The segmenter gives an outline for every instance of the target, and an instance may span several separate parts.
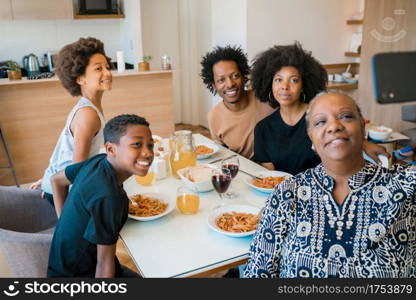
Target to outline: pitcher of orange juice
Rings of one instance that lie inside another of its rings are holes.
[[[190,166],[196,166],[196,154],[193,145],[192,132],[188,131],[190,132],[183,133],[179,135],[172,135],[173,145],[173,149],[171,153],[170,159],[170,163],[173,175],[177,178],[179,178],[177,171],[183,168]]]

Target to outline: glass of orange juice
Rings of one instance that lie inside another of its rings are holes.
[[[182,186],[178,188],[176,205],[177,203],[177,208],[181,213],[186,214],[196,214],[199,208],[200,201],[198,193],[195,188]]]
[[[153,162],[145,176],[141,176],[135,175],[135,178],[136,182],[140,184],[146,186],[152,186],[155,180],[154,166]]]

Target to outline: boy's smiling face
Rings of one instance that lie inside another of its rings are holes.
[[[148,126],[142,125],[129,125],[124,135],[120,137],[119,144],[107,143],[106,148],[111,163],[117,174],[117,177],[123,181],[132,175],[144,176],[146,175],[153,160],[154,155],[153,150],[154,145],[151,132]]]

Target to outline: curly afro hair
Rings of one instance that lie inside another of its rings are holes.
[[[245,80],[247,80],[247,77],[250,72],[250,68],[248,64],[247,56],[244,52],[240,46],[232,46],[228,45],[224,47],[216,46],[212,51],[207,53],[202,59],[201,63],[202,69],[200,75],[204,83],[209,90],[214,94],[216,93],[212,85],[214,82],[213,66],[217,63],[221,61],[234,61],[237,65],[240,72]]]
[[[65,89],[73,96],[81,96],[81,86],[76,82],[78,77],[84,74],[90,59],[93,55],[98,53],[105,56],[110,66],[112,66],[111,62],[111,58],[107,57],[104,50],[104,45],[100,40],[90,37],[86,38],[81,38],[76,42],[64,46],[58,53],[55,71]]]
[[[268,102],[271,107],[275,108],[280,105],[274,98],[270,99],[270,95],[272,91],[272,81],[275,73],[285,66],[291,66],[296,68],[300,73],[302,81],[302,90],[305,95],[304,103],[309,103],[314,96],[320,92],[326,90],[327,80],[327,73],[324,67],[308,52],[302,49],[300,43],[296,42],[292,45],[276,46],[276,45],[259,54],[254,58],[252,68],[252,86],[255,92],[255,96],[262,102]]]

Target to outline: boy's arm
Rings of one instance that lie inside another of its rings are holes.
[[[63,208],[64,202],[68,193],[68,189],[71,184],[71,183],[66,176],[64,170],[63,170],[51,176],[51,181],[54,203],[55,208],[57,215],[58,219],[59,218]]]
[[[115,276],[115,263],[116,243],[112,245],[102,245],[98,244],[97,247],[97,261],[95,277],[98,278],[111,278]]]

